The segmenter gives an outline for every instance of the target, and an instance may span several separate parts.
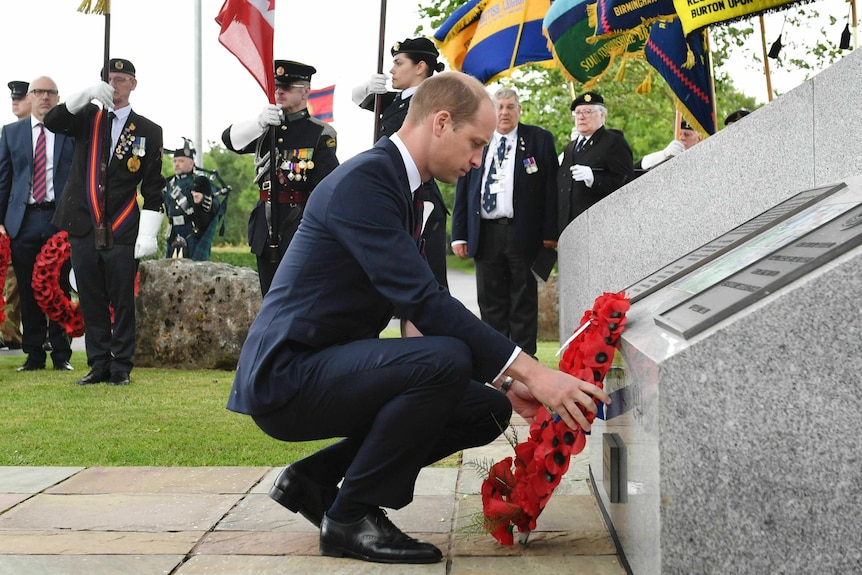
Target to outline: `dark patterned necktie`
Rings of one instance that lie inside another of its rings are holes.
[[[482,205],[484,210],[489,213],[495,209],[496,205],[496,194],[491,194],[491,186],[497,180],[493,177],[497,172],[497,165],[501,166],[505,158],[506,148],[506,137],[502,136],[496,154],[496,161],[492,161],[486,178],[482,200]]]
[[[37,140],[34,155],[33,187],[32,196],[35,203],[40,203],[45,201],[47,193],[47,180],[46,182],[47,168],[46,139],[44,131],[44,125],[41,123],[38,124],[40,131]]]
[[[415,220],[413,236],[421,254],[424,250],[424,240],[421,239],[424,207],[424,184],[418,187],[414,192],[413,196],[414,202],[414,214]]]
[[[575,150],[576,153],[581,151],[583,148],[586,142],[586,138],[580,135],[576,145]]]

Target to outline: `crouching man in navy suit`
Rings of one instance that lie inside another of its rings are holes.
[[[389,563],[435,563],[443,558],[436,546],[407,536],[388,520],[381,507],[399,509],[410,503],[420,468],[466,448],[487,444],[499,435],[514,409],[529,419],[541,403],[556,411],[570,426],[590,427],[579,408],[595,411],[594,398],[609,404],[609,397],[595,386],[539,364],[508,339],[476,317],[437,282],[421,253],[421,198],[414,195],[430,177],[451,183],[480,165],[496,125],[494,107],[480,82],[458,72],[446,72],[423,81],[414,96],[404,125],[394,136],[381,138],[373,148],[342,164],[320,183],[308,201],[301,224],[282,261],[244,344],[227,408],[250,415],[265,433],[282,441],[303,441],[337,437],[344,439],[286,468],[275,482],[269,496],[292,511],[300,513],[320,528],[320,550],[323,555]],[[393,314],[414,325],[424,337],[378,339]]]

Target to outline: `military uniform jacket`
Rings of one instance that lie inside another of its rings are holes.
[[[156,124],[131,110],[116,148],[112,150],[107,170],[107,220],[112,222],[114,244],[135,245],[140,214],[137,202],[138,186],[143,199],[143,210],[161,211],[165,178],[161,175],[162,129]],[[97,143],[92,132],[93,119],[101,110],[92,103],[73,116],[64,104],[60,104],[47,113],[44,119],[45,126],[55,133],[74,137],[76,142],[71,172],[52,221],[54,225],[74,236],[85,236],[93,229],[95,220],[88,197],[88,164],[92,146]]]
[[[515,344],[475,316],[437,282],[429,267],[423,264],[413,233],[417,217],[403,159],[394,143],[383,137],[372,149],[357,155],[337,168],[312,194],[297,232],[276,273],[271,287],[242,347],[228,408],[246,414],[266,413],[284,404],[300,390],[304,382],[284,378],[283,369],[297,353],[313,352],[363,339],[377,338],[394,313],[411,321],[427,336],[450,336],[461,340],[472,351],[474,378],[479,381],[492,381],[514,352]]]
[[[402,98],[400,92],[387,92],[381,95],[381,106],[378,139],[383,136],[390,136],[400,129],[406,117],[409,107],[410,97]],[[375,94],[370,94],[361,103],[359,107],[374,112]]]
[[[336,132],[330,125],[310,116],[306,109],[287,116],[280,126],[276,126],[276,146],[278,151],[279,181],[275,187],[279,190],[290,190],[310,194],[322,179],[328,175],[339,163],[336,156]],[[249,244],[253,253],[263,255],[269,231],[266,215],[266,203],[259,200],[250,216],[248,228]],[[239,154],[255,153],[256,165],[269,152],[270,140],[270,130],[263,132],[260,137],[241,149],[234,148],[230,138],[230,126],[222,134],[222,139],[227,148]],[[289,204],[278,204],[279,231],[283,232],[299,214],[293,212]],[[260,188],[269,188],[270,172],[268,163],[260,166],[255,180]],[[313,168],[307,168],[308,160],[313,161]],[[294,174],[294,179],[287,179],[290,173]],[[306,168],[299,167],[304,159]]]
[[[569,222],[596,203],[633,179],[633,157],[630,147],[622,135],[617,130],[609,130],[602,126],[593,133],[579,153],[574,151],[576,141],[570,142],[565,148],[561,165],[557,176],[559,212],[558,216],[559,232],[563,231]],[[592,188],[586,186],[584,182],[572,180],[570,167],[577,164],[586,165],[593,169],[594,181]]]
[[[189,226],[189,231],[199,238],[209,225],[219,208],[219,201],[214,197],[213,186],[209,179],[204,177],[208,184],[203,192],[204,197],[201,203],[196,204],[192,195],[197,175],[193,173],[176,174],[167,180],[164,196],[165,208],[173,236],[177,226]]]

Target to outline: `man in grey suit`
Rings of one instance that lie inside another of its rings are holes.
[[[538,305],[537,282],[531,268],[541,248],[556,248],[557,232],[556,174],[558,166],[553,136],[547,130],[520,122],[521,108],[517,93],[511,89],[504,88],[497,91],[494,97],[497,116],[497,128],[484,156],[483,164],[458,180],[454,203],[452,223],[452,249],[461,260],[471,256],[475,259],[478,300],[482,320],[509,337],[528,354],[535,355],[537,348]]]
[[[43,347],[47,340],[51,345],[51,355],[55,370],[72,370],[70,343],[62,327],[48,320],[36,301],[31,284],[36,257],[47,240],[59,230],[51,222],[69,174],[74,150],[74,139],[60,134],[54,134],[43,125],[44,116],[59,103],[58,85],[50,78],[42,76],[29,84],[31,115],[15,123],[3,127],[0,139],[0,235],[8,235],[11,239],[12,262],[19,279],[23,332],[22,349],[28,357],[18,371],[40,370],[45,368],[47,354]],[[68,296],[69,290],[69,263],[65,262],[61,273],[61,286]]]

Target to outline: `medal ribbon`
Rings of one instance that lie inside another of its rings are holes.
[[[87,199],[94,226],[97,226],[101,218],[100,205],[99,177],[103,142],[101,137],[102,113],[98,112],[94,115],[91,125],[91,139],[88,152],[86,180],[87,192]],[[115,232],[127,224],[136,206],[136,195],[132,193],[128,200],[116,216],[111,219],[111,229]]]

